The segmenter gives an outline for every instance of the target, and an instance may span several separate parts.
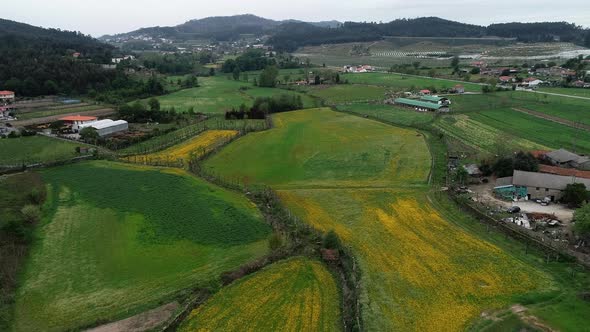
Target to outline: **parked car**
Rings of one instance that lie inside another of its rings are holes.
[[[512,214],[517,213],[521,211],[521,208],[517,206],[513,206],[509,208],[508,207],[507,212]]]

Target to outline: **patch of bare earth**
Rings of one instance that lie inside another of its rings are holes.
[[[179,305],[176,301],[159,307],[122,320],[103,325],[85,331],[88,332],[142,332],[151,330],[163,324],[173,317],[174,312],[178,309]]]

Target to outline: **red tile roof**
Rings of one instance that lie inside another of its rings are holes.
[[[4,91],[0,91],[0,95],[13,95],[14,93],[13,91],[3,90]]]
[[[509,76],[501,76],[498,78],[502,81],[508,81],[512,78]]]
[[[544,173],[559,175],[568,176],[574,176],[576,177],[590,179],[590,171],[583,171],[575,169],[563,168],[555,166],[543,165],[539,165],[539,172]]]
[[[59,119],[59,120],[64,121],[92,121],[97,120],[97,117],[91,116],[73,115],[75,116],[67,116]]]

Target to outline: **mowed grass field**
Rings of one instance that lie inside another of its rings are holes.
[[[451,88],[458,84],[462,84],[467,92],[481,92],[481,86],[477,84],[465,82],[459,82],[448,80],[427,78],[423,77],[390,73],[351,73],[342,75],[341,80],[348,80],[349,83],[370,85],[385,86],[396,91],[403,91],[427,89],[433,87],[438,90]]]
[[[37,237],[24,270],[16,300],[14,331],[50,331],[73,330],[100,322],[116,320],[157,306],[173,299],[188,289],[205,286],[216,287],[221,273],[235,268],[268,252],[267,238],[271,231],[253,204],[240,195],[209,184],[180,170],[166,170],[101,161],[83,163],[45,170],[41,174],[48,187],[48,200],[44,209],[44,222],[37,228]]]
[[[69,159],[77,156],[76,147],[85,145],[37,135],[35,136],[0,139],[0,165],[11,165],[25,163],[29,164],[33,163],[54,161],[59,160]]]
[[[234,179],[239,179],[244,183],[264,183],[278,188],[291,187],[301,188],[386,186],[394,184],[406,186],[423,185],[430,166],[430,155],[423,137],[415,131],[392,127],[382,123],[370,120],[360,120],[355,116],[332,111],[326,108],[280,113],[273,116],[274,128],[267,131],[250,134],[240,138],[206,161],[204,165],[208,171]]]
[[[164,162],[174,162],[179,161],[186,165],[190,159],[193,156],[198,158],[221,146],[239,134],[237,130],[208,130],[184,142],[161,151],[149,154],[138,155],[122,158],[127,161],[138,163],[151,163],[160,161]]]
[[[416,111],[391,105],[382,104],[356,103],[355,104],[343,105],[338,105],[336,109],[343,111],[386,121],[395,124],[405,126],[418,126],[427,124],[431,122],[435,119],[435,114],[431,112],[416,112]]]
[[[485,310],[509,305],[514,296],[536,290],[550,283],[548,276],[513,258],[499,248],[463,230],[447,220],[433,208],[427,197],[427,181],[431,160],[424,137],[415,131],[388,126],[374,121],[323,109],[292,112],[275,115],[276,128],[239,139],[205,162],[205,167],[222,175],[244,177],[255,183],[265,183],[277,189],[282,200],[290,210],[315,227],[324,231],[334,230],[354,252],[361,265],[363,273],[363,319],[367,330],[442,330],[446,331],[463,330]],[[372,151],[381,151],[360,159],[360,166],[356,157]],[[390,151],[389,158],[382,158],[385,150]],[[311,162],[317,158],[322,163]]]
[[[310,86],[307,88],[309,94],[320,98],[330,104],[335,104],[357,102],[377,101],[381,101],[385,99],[387,89],[383,87],[368,85],[353,85],[341,84],[343,85],[319,86]]]
[[[305,107],[312,107],[316,104],[313,99],[297,92],[273,88],[264,88],[255,86],[251,83],[240,81],[230,80],[221,76],[199,78],[199,87],[182,90],[156,98],[160,101],[162,108],[170,108],[174,107],[178,112],[187,112],[191,106],[195,112],[221,114],[233,107],[237,108],[243,103],[250,107],[256,97],[269,97],[284,94],[292,95],[296,94],[301,96]]]
[[[193,331],[337,331],[341,329],[339,292],[334,278],[320,262],[302,258],[295,258],[276,263],[225,288],[191,313],[178,330],[186,332]]]

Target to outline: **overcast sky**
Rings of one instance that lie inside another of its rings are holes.
[[[329,20],[350,21],[390,21],[397,18],[410,18],[426,16],[435,16],[463,22],[484,25],[501,22],[567,21],[590,27],[590,0],[445,0],[289,0],[132,0],[14,0],[2,2],[0,17],[39,26],[75,30],[95,36],[126,32],[142,27],[176,25],[191,19],[249,13],[272,19],[285,19],[290,18],[309,21]]]

